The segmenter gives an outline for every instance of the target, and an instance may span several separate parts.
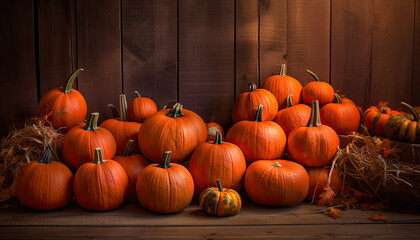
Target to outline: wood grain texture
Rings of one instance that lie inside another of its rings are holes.
[[[380,101],[388,101],[391,108],[401,107],[400,101],[411,102],[411,82],[407,79],[412,79],[413,44],[414,14],[414,0],[401,1],[395,0],[374,0],[373,25],[372,54],[372,64],[370,88],[371,92],[369,104],[376,105]]]
[[[100,122],[113,116],[107,107],[107,104],[112,103],[118,106],[118,96],[122,91],[121,56],[120,1],[108,0],[104,1],[98,0],[77,0],[76,4],[77,8],[77,26],[78,32],[77,36],[78,48],[78,67],[84,68],[85,72],[80,74],[78,84],[79,90],[84,96],[86,100],[88,108],[88,114],[92,112],[100,112]]]
[[[260,87],[267,78],[273,75],[279,74],[282,63],[286,63],[288,39],[287,29],[288,29],[288,0],[261,0],[260,3]]]
[[[166,0],[162,1],[156,0],[139,1],[133,0],[122,0],[123,61],[123,78],[124,92],[127,96],[129,101],[134,98],[134,91],[138,90],[142,96],[149,97],[155,101],[159,109],[166,103],[177,101],[177,0]]]
[[[333,88],[339,90],[355,101],[355,103],[365,109],[369,104],[366,100],[369,98],[370,90],[371,50],[372,36],[372,22],[373,0],[338,0],[332,2],[331,40],[331,84]]]
[[[415,3],[415,26],[414,33],[413,66],[413,75],[411,91],[411,104],[414,106],[419,106],[420,104],[420,90],[419,92],[420,86],[420,0],[416,0]]]
[[[205,122],[216,121],[226,129],[231,125],[231,112],[233,104],[234,94],[234,6],[234,0],[216,0],[206,1],[184,0],[179,2],[179,101],[186,108],[194,111],[199,114],[203,118]]]
[[[3,0],[0,5],[0,104],[0,111],[2,116],[0,119],[0,137],[7,135],[9,128],[12,124],[23,123],[25,118],[38,115],[37,79],[36,78],[34,24],[34,8],[33,1],[23,1]]]
[[[287,40],[288,44],[287,49],[288,74],[300,81],[303,86],[314,79],[307,74],[306,70],[309,69],[316,73],[323,81],[329,82],[330,52],[330,0],[296,0],[292,1],[288,1],[288,23]]]
[[[60,1],[38,0],[38,30],[39,64],[40,86],[41,96],[50,90],[57,87],[63,86],[66,80],[76,68],[76,24],[75,1]],[[73,87],[77,89],[77,80]]]
[[[259,79],[259,63],[258,65],[259,57],[259,39],[258,35],[259,27],[259,0],[248,0],[246,1],[236,1],[236,39],[235,43],[236,49],[236,91],[235,97],[239,96],[242,93],[248,91],[248,82],[256,82],[258,85]]]

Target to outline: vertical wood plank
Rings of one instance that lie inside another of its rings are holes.
[[[165,104],[169,102],[177,101],[177,0],[148,0],[144,1],[128,0],[122,0],[122,20],[123,42],[123,72],[124,90],[130,101],[134,96],[134,91],[138,90],[142,96],[146,96],[151,98],[156,102],[159,109]]]
[[[370,90],[371,57],[372,29],[372,22],[373,0],[334,0],[332,4],[331,41],[331,83],[334,88],[339,90],[344,93],[358,105],[365,109],[368,105],[367,98],[369,98]]]
[[[52,89],[63,85],[67,78],[76,69],[76,30],[75,9],[74,0],[66,1],[61,1],[39,0],[38,7],[38,16],[39,58],[40,88],[41,96]],[[75,83],[73,88],[77,88],[77,83]]]
[[[108,103],[118,104],[118,96],[122,91],[121,54],[120,7],[120,1],[114,0],[77,0],[77,27],[78,33],[77,37],[78,49],[77,53],[78,59],[78,67],[83,67],[86,71],[80,75],[78,84],[79,90],[84,96],[87,102],[88,112],[100,112],[100,117],[101,121],[112,117],[111,111],[106,107]]]
[[[180,101],[185,107],[197,112],[206,122],[213,121],[217,121],[226,129],[231,123],[231,111],[233,103],[234,93],[233,89],[234,85],[234,0],[216,0],[202,1],[188,0],[179,1],[179,97]]]
[[[236,2],[236,42],[235,40],[236,48],[236,86],[235,97],[248,90],[248,82],[256,82],[258,85],[259,79],[259,62],[258,64],[259,56],[259,41],[258,37],[259,25],[259,0],[248,0],[246,1],[240,0]]]
[[[260,3],[260,81],[261,86],[267,78],[271,76],[279,73],[281,65],[286,62],[287,52],[287,28],[288,20],[287,0],[261,0]]]
[[[419,106],[420,104],[420,96],[419,92],[420,86],[420,0],[416,0],[415,3],[415,20],[414,41],[414,48],[413,53],[414,51],[413,68],[413,76],[411,90],[412,95],[411,98],[411,104],[415,106]]]
[[[38,114],[38,101],[35,56],[34,17],[34,6],[33,1],[25,1],[3,0],[0,5],[0,53],[0,111],[2,116],[0,119],[0,137],[5,136],[7,133],[11,124],[18,123],[22,123],[26,117],[34,116]]]
[[[287,55],[288,75],[292,76],[301,82],[303,86],[308,82],[313,80],[306,72],[307,68],[311,70],[319,76],[321,80],[329,82],[330,54],[330,0],[294,0],[288,2],[288,25],[287,40],[288,44],[287,49]]]
[[[412,67],[413,56],[414,0],[401,1],[397,0],[374,0],[374,13],[372,48],[372,77],[370,85],[371,95],[369,103],[375,105],[380,101],[389,101],[389,106],[394,107],[401,107],[400,101],[411,102],[411,96]]]

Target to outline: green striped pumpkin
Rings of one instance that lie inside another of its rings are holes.
[[[205,212],[210,215],[225,216],[229,216],[237,214],[241,209],[242,204],[240,195],[233,189],[229,189],[223,188],[219,179],[217,179],[216,182],[218,187],[212,187],[208,188],[202,192],[199,199],[200,203],[200,208]]]
[[[395,139],[415,143],[420,143],[420,128],[419,119],[420,121],[419,115],[412,106],[406,103],[401,102],[412,114],[414,119],[412,120],[408,118],[404,115],[393,116],[389,117],[389,118],[385,126],[385,130],[386,136],[391,139]]]

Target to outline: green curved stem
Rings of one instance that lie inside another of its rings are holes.
[[[220,192],[223,192],[223,187],[222,187],[220,179],[217,179],[216,181],[218,189]]]
[[[162,168],[166,169],[172,167],[171,163],[170,165],[171,151],[166,151],[162,156],[161,160],[158,166],[156,166]]]
[[[323,125],[321,124],[320,115],[320,109],[318,100],[313,100],[311,106],[311,112],[310,121],[309,119],[308,127],[317,127]]]
[[[289,94],[291,95],[288,95],[286,102],[287,103],[286,107],[288,108],[293,106],[292,99],[293,94]]]
[[[39,163],[52,164],[51,159],[51,149],[48,147],[46,147],[46,149],[42,157],[38,162]]]
[[[249,90],[247,91],[251,92],[256,91],[257,88],[256,83],[248,83],[248,88]]]
[[[263,105],[259,105],[258,108],[257,112],[256,113],[254,121],[257,122],[262,122],[262,115]]]
[[[342,100],[340,96],[338,95],[340,94],[334,93],[334,97],[335,97],[338,104],[342,104]]]
[[[320,80],[318,76],[313,72],[308,69],[307,68],[307,72],[315,79],[315,81],[319,82]]]
[[[134,143],[134,140],[130,139],[127,143],[124,150],[123,156],[126,157],[130,156],[132,155],[132,151]]]
[[[98,147],[98,148],[95,149],[95,157],[94,161],[96,164],[100,164],[105,162],[104,156],[103,149]]]
[[[73,92],[72,87],[74,83],[75,80],[80,73],[84,71],[84,69],[82,68],[80,68],[78,69],[70,75],[70,76],[66,81],[61,91],[65,93]]]
[[[99,129],[98,124],[99,113],[98,112],[94,112],[93,114],[92,112],[86,124],[83,128],[84,130],[93,131],[97,130]]]
[[[224,144],[222,138],[221,134],[217,129],[216,134],[216,136],[214,141],[213,144],[220,144],[218,145]]]
[[[179,104],[181,103],[176,103],[166,115],[166,116],[174,118],[181,117],[185,115],[182,112],[183,105]]]
[[[128,110],[127,100],[126,99],[126,95],[124,94],[120,94],[119,97],[120,112],[121,116],[120,117],[120,121],[130,121]]]
[[[414,121],[417,121],[417,123],[420,119],[419,115],[415,109],[410,105],[404,102],[401,102],[401,104],[405,106],[413,115],[414,119]]]
[[[108,104],[107,107],[111,109],[113,115],[113,119],[114,118],[116,119],[120,117],[117,109],[115,105],[111,104]]]
[[[278,167],[282,167],[282,165],[280,165],[277,161],[276,163],[271,166]]]
[[[141,97],[140,93],[136,90],[135,93],[136,97]]]

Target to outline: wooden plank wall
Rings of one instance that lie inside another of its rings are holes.
[[[105,105],[109,103],[117,103],[119,93],[126,93],[130,101],[134,96],[134,89],[155,100],[159,108],[170,102],[180,101],[185,107],[199,113],[205,121],[217,121],[227,128],[231,125],[231,109],[235,98],[247,89],[247,82],[256,82],[261,86],[267,77],[278,72],[282,63],[287,63],[288,73],[298,79],[303,85],[311,80],[305,69],[314,70],[323,80],[331,83],[335,89],[339,89],[364,108],[370,105],[376,105],[379,100],[389,101],[391,107],[399,107],[399,101],[420,105],[420,0],[211,0],[205,1],[185,0],[118,0],[22,1],[0,0],[0,47],[0,97],[1,105],[0,136],[4,136],[11,124],[23,123],[24,119],[37,114],[37,100],[51,88],[61,86],[72,71],[80,67],[86,68],[74,86],[86,97],[89,111],[100,111],[102,120],[111,116]]]

